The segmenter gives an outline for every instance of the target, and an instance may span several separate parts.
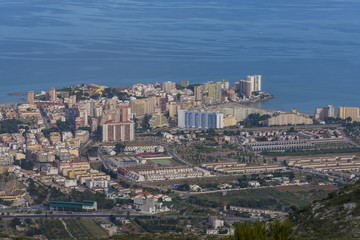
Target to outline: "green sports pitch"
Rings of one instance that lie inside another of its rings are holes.
[[[165,159],[160,159],[156,160],[151,160],[151,162],[155,163],[153,164],[162,165],[170,165],[173,163],[169,160]]]

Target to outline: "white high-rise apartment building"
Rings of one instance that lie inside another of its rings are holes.
[[[324,107],[316,108],[315,115],[315,119],[322,120],[322,121],[326,119],[327,118],[332,117],[333,119],[334,115],[334,107],[331,105],[327,105],[327,107]]]
[[[174,82],[168,81],[167,82],[163,82],[160,84],[161,88],[161,90],[167,93],[174,89],[176,89],[176,84]]]
[[[247,77],[247,81],[250,81],[251,85],[251,92],[261,92],[262,79],[262,75],[248,75]]]

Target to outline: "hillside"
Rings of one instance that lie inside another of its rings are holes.
[[[347,239],[360,238],[360,180],[354,184],[346,186],[337,191],[330,193],[326,199],[315,201],[310,205],[302,208],[291,207],[291,211],[289,215],[290,218],[293,223],[296,234],[299,236],[312,239],[319,239],[340,238]]]

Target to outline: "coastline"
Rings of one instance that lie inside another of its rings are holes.
[[[265,96],[266,95],[261,95],[265,97],[264,98],[260,98],[262,97],[254,99],[253,99],[246,101],[242,102],[245,104],[249,104],[254,103],[267,101],[272,99],[275,98],[273,94],[268,93],[264,93],[267,95]]]
[[[264,96],[263,98],[259,97],[254,99],[250,99],[245,101],[231,102],[227,102],[209,105],[210,107],[214,107],[222,105],[224,106],[229,104],[233,104],[248,107],[258,109],[263,109],[265,108],[261,108],[250,106],[251,104],[263,102],[268,101],[276,97],[272,94],[265,92],[259,96]],[[0,107],[2,108],[4,107],[8,107],[15,104],[22,104],[26,103],[26,99],[24,98],[18,100],[13,102],[0,103]],[[24,93],[8,93],[9,96],[14,96],[16,97],[28,95]],[[275,112],[279,110],[273,110],[265,109],[267,110]]]

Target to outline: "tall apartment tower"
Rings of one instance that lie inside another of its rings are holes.
[[[56,96],[57,98],[56,93],[56,92],[55,88],[51,88],[50,91],[49,96],[50,94],[50,100],[51,102],[55,102],[56,100]]]
[[[169,116],[170,118],[174,118],[178,113],[178,111],[180,107],[175,101],[171,101],[173,102],[169,102],[168,108],[169,112]]]
[[[201,85],[197,85],[199,86],[194,86],[194,91],[195,101],[202,101],[203,93],[203,86]]]
[[[70,97],[70,98],[72,102],[72,104],[76,104],[77,101],[76,96],[77,95],[73,95],[71,96]]]
[[[160,84],[161,88],[161,90],[167,93],[176,88],[176,86],[174,82],[168,81],[167,82],[163,82]]]
[[[149,98],[143,99],[139,99],[131,100],[130,103],[131,113],[135,114],[136,117],[141,117],[145,115],[146,114],[152,114],[154,111],[155,106],[156,108],[156,99],[155,97],[151,97]]]
[[[242,80],[240,80],[238,88],[239,88],[240,95],[241,93],[242,95],[247,97],[248,99],[252,94],[253,90],[253,86],[250,81]]]
[[[219,112],[206,111],[202,110],[186,110],[182,109],[178,111],[178,127],[181,128],[204,129],[215,128],[223,128],[223,113]]]
[[[315,119],[321,120],[323,121],[327,118],[332,117],[333,119],[334,115],[334,107],[331,105],[327,105],[326,107],[322,107],[316,108],[315,115]]]
[[[248,75],[247,77],[247,81],[250,81],[252,90],[252,92],[261,92],[262,86],[262,75]]]
[[[329,117],[333,118],[335,116],[334,113],[334,106],[330,105],[327,105],[327,117]]]
[[[228,90],[229,89],[229,85],[230,85],[228,80],[224,79],[220,81],[222,86],[223,91],[224,90]]]
[[[34,105],[34,91],[29,91],[28,94],[28,103],[32,105],[33,103]]]
[[[98,119],[94,117],[95,118],[91,118],[91,132],[95,132],[97,129],[99,125],[99,123]]]
[[[130,112],[130,107],[124,106],[121,108],[120,117],[120,121],[123,122],[127,122],[129,120]]]
[[[359,110],[359,108],[355,107],[348,107],[340,106],[338,110],[338,117],[342,119],[346,119],[350,117],[352,120],[352,122],[356,121],[360,121]]]
[[[69,108],[73,108],[76,103],[76,95],[72,95],[69,97],[68,106]]]
[[[102,141],[105,142],[112,142],[129,141],[133,141],[135,138],[135,131],[134,122],[116,122],[112,120],[108,121],[103,125],[102,130]]]
[[[208,97],[212,98],[213,102],[213,103],[217,103],[221,102],[222,98],[222,83],[220,82],[211,82],[209,83],[208,84]]]

